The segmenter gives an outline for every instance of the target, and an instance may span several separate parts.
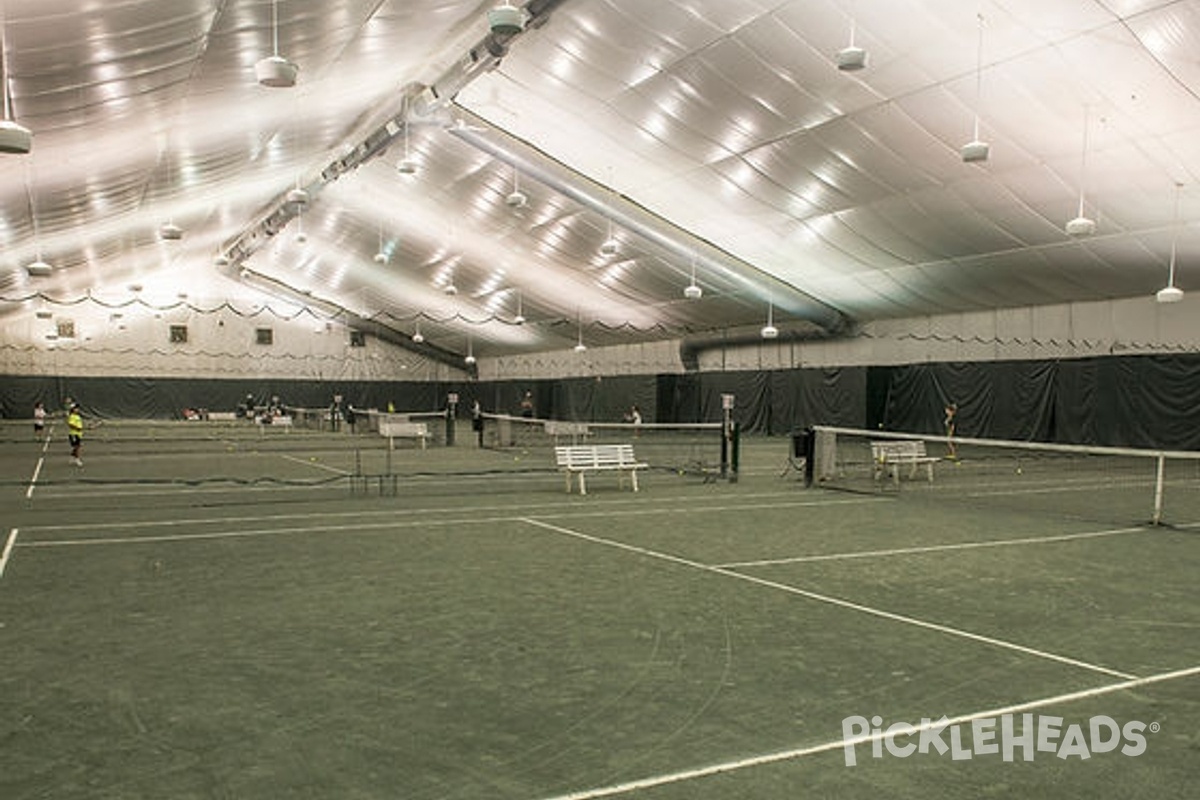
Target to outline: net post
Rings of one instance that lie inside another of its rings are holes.
[[[730,473],[729,482],[736,483],[738,478],[740,455],[740,427],[738,421],[733,421],[730,431]]]
[[[1157,526],[1162,524],[1163,495],[1164,490],[1165,456],[1160,453],[1157,457],[1156,471],[1155,498],[1154,513],[1151,521],[1153,525]]]
[[[456,411],[459,400],[459,394],[456,392],[448,393],[445,423],[446,446],[455,446],[455,437]]]

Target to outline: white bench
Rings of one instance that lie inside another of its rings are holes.
[[[421,450],[426,449],[426,443],[428,436],[428,429],[426,423],[381,419],[379,423],[379,433],[389,439],[389,449],[394,449],[394,438],[416,438],[420,440]]]
[[[589,428],[588,423],[547,420],[544,424],[545,433],[552,438],[556,444],[563,438],[568,438],[573,443],[577,443],[589,435]]]
[[[900,467],[909,467],[909,479],[915,477],[918,466],[925,466],[929,483],[933,483],[933,464],[940,460],[937,456],[928,456],[924,440],[888,440],[871,442],[872,456],[875,480],[879,480],[886,474],[890,474],[897,486],[900,480]]]
[[[629,474],[633,491],[638,492],[637,470],[648,468],[648,464],[637,461],[631,444],[597,444],[587,445],[556,446],[554,450],[558,468],[565,473],[567,493],[571,492],[572,474],[578,474],[580,494],[586,494],[585,473],[593,471],[617,471],[622,486],[625,473]]]

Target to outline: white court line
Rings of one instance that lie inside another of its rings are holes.
[[[284,454],[280,454],[281,458],[312,467],[325,470],[339,475],[348,476],[354,474],[349,471],[332,467],[305,459]]]
[[[672,784],[676,784],[740,770],[791,760],[886,739],[886,730],[874,733],[848,739],[839,739],[816,745],[774,752],[641,779],[618,784],[544,798],[544,800],[594,800]],[[984,710],[954,717],[943,724],[940,719],[913,726],[913,734],[942,727],[950,728],[980,719],[987,719],[1012,715],[1074,702],[1172,680],[1200,675],[1200,666],[1120,682],[1003,707]]]
[[[878,501],[873,498],[802,501],[766,504],[752,503],[701,505],[705,500],[674,497],[660,502],[687,503],[682,505],[648,507],[640,500],[605,500],[602,508],[585,510],[581,507],[554,512],[537,514],[540,518],[559,519],[598,517],[741,511],[748,507],[777,509],[844,505]],[[313,513],[253,515],[225,517],[181,518],[170,520],[132,521],[51,525],[40,525],[30,529],[39,532],[83,530],[128,529],[241,523],[313,518]],[[400,508],[367,511],[319,512],[322,519],[386,517],[393,520],[400,516],[435,517],[441,514],[462,511],[462,504],[450,507]],[[504,505],[498,504],[473,506],[472,510],[482,512],[511,511],[514,516],[498,518],[510,521],[522,521],[532,509],[565,509],[562,502],[536,504]],[[738,499],[748,500],[778,495],[746,495]],[[616,506],[630,506],[640,504],[635,508],[612,508]],[[428,524],[444,524],[435,519]]]
[[[457,528],[475,525],[489,526],[502,523],[526,523],[528,507],[522,507],[523,514],[482,517],[427,519],[423,517],[405,520],[396,519],[397,511],[370,512],[371,516],[385,515],[391,517],[387,521],[375,523],[359,523],[339,525],[315,524],[308,526],[213,532],[50,540],[21,542],[21,547],[35,548],[155,543],[235,539],[298,534],[351,533],[392,529],[443,527]],[[229,523],[302,518],[311,520],[312,514],[263,517],[222,518],[217,520],[197,519],[160,522],[106,523],[38,527],[36,531],[152,528],[211,523]],[[542,519],[628,516],[640,514],[678,514],[687,511],[697,513],[714,509],[689,508],[663,508],[646,511],[626,510],[600,510],[577,513],[547,514],[540,515]],[[350,513],[338,516],[358,517],[366,514]]]
[[[1014,651],[1095,672],[1128,680],[1136,679],[1134,675],[1091,663],[972,632],[895,613],[773,581],[612,540],[594,536],[525,517],[529,524],[584,540],[744,581],[771,588],[831,605],[985,644]]]
[[[786,564],[879,557],[971,549],[1037,544],[1112,536],[1150,531],[1145,527],[1140,526],[1116,529],[1039,537],[958,543],[878,550],[815,555],[725,563],[714,565],[719,568],[730,569],[744,567],[781,565]]]
[[[31,499],[45,460],[45,455],[48,451],[49,446],[52,439],[54,426],[52,422],[44,435],[42,451],[42,455],[38,459],[26,493],[26,499]]]
[[[17,539],[19,530],[16,527],[11,530],[2,553],[0,553],[0,577],[2,577]]]
[[[26,495],[26,499],[31,499],[45,460],[44,456],[38,458],[37,462],[30,480]]]

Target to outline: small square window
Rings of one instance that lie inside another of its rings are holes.
[[[349,343],[351,347],[366,347],[366,336],[364,331],[358,330],[350,330],[350,339]]]
[[[273,344],[273,329],[269,328],[258,328],[256,331],[256,343],[259,345],[263,345],[268,346]]]
[[[188,329],[186,325],[171,325],[169,331],[169,341],[173,344],[180,344],[187,343],[188,339]]]
[[[75,325],[73,320],[67,319],[58,319],[56,322],[56,330],[58,338],[75,338]]]

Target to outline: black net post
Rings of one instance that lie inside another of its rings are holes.
[[[454,446],[455,442],[455,434],[456,412],[459,397],[458,393],[449,393],[446,414],[446,446]]]
[[[736,483],[738,479],[739,464],[740,458],[740,425],[735,420],[731,425],[729,430],[730,454],[730,467],[729,482]]]
[[[803,435],[803,450],[802,450],[804,462],[804,484],[807,489],[814,484],[815,456],[815,432],[812,427],[804,428]]]

